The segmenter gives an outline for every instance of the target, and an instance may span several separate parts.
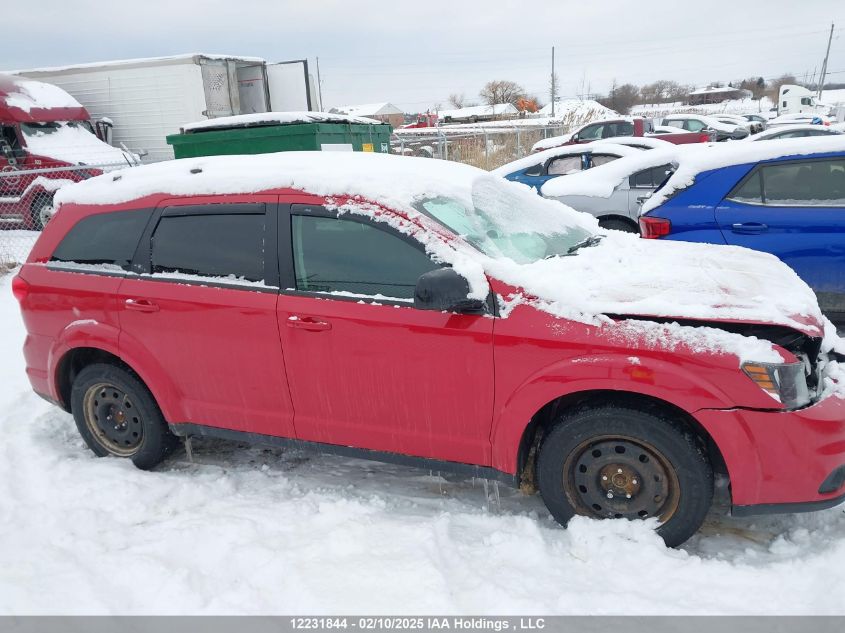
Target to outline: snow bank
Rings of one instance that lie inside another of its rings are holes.
[[[697,175],[703,172],[732,165],[751,163],[783,157],[800,156],[833,152],[845,152],[845,136],[833,135],[828,137],[812,137],[788,139],[765,140],[751,143],[731,142],[703,145],[699,144],[687,146],[678,156],[678,168],[665,185],[643,204],[642,212],[646,212],[657,207],[668,199],[672,194],[693,184]],[[545,196],[547,188],[557,182],[552,181],[542,189]],[[621,162],[620,159],[601,168],[611,167]],[[557,179],[567,183],[571,178]]]
[[[586,152],[601,151],[617,155],[621,157],[635,155],[641,152],[639,149],[627,146],[614,144],[610,142],[599,141],[597,142],[574,145],[551,149],[541,152],[534,153],[495,169],[489,172],[500,177],[543,163],[549,159],[562,156],[582,154]]]
[[[501,486],[500,505],[478,480],[447,481],[427,471],[344,458],[200,439],[194,442],[194,464],[181,454],[154,472],[141,472],[124,460],[94,457],[83,445],[70,416],[38,398],[29,388],[20,349],[25,335],[7,275],[0,278],[0,434],[0,521],[4,536],[0,545],[0,614],[474,614],[814,614],[845,614],[845,515],[840,507],[813,514],[738,519],[727,515],[724,485],[717,490],[718,502],[699,533],[680,550],[667,549],[647,522],[595,521],[576,516],[566,531],[557,527],[538,499]]]
[[[17,92],[10,92],[5,99],[6,106],[17,108],[28,113],[34,108],[47,109],[69,108],[82,109],[81,104],[65,91],[55,85],[18,77],[9,77]]]
[[[214,118],[187,124],[181,127],[182,132],[189,132],[231,128],[304,123],[349,123],[382,125],[381,121],[364,117],[341,114],[333,114],[321,112],[303,111],[294,111],[290,112],[277,112],[257,113]]]
[[[80,164],[96,166],[109,165],[120,165],[124,166],[136,163],[136,158],[119,149],[105,143],[79,124],[62,122],[46,130],[37,129],[33,126],[23,130],[27,148],[33,154],[72,164]]]

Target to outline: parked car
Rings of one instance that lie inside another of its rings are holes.
[[[648,242],[621,233],[600,234],[595,220],[465,164],[374,154],[288,153],[215,157],[159,163],[89,180],[59,192],[57,210],[12,284],[26,327],[26,373],[35,391],[73,414],[79,432],[95,455],[129,458],[140,468],[152,468],[177,449],[179,437],[210,436],[319,450],[536,486],[553,516],[564,525],[576,513],[598,518],[657,518],[656,530],[672,546],[694,534],[711,506],[714,470],[727,472],[733,513],[814,510],[842,502],[845,455],[845,403],[827,373],[834,351],[811,290],[774,257],[744,249]]]
[[[680,148],[671,145],[672,149],[658,149],[623,158],[589,171],[550,181],[541,187],[540,192],[544,197],[555,199],[577,210],[595,216],[602,228],[639,234],[638,220],[642,203],[666,180],[673,169]]]
[[[744,138],[749,134],[748,129],[742,125],[722,122],[710,116],[695,114],[672,114],[662,119],[662,126],[667,127],[686,130],[692,132],[711,132],[714,141],[734,140]]]
[[[756,122],[762,124],[764,130],[767,126],[768,122],[771,117],[767,117],[761,114],[756,114],[752,113],[750,114],[746,114],[740,115],[748,121],[752,122]]]
[[[728,148],[705,158],[694,153],[686,155],[689,165],[681,161],[677,172],[645,207],[640,220],[643,238],[737,245],[772,253],[794,269],[814,290],[824,311],[838,320],[845,315],[845,136],[835,135],[825,138],[802,138],[768,141]]]
[[[542,185],[549,180],[560,176],[573,174],[594,167],[602,165],[622,157],[640,153],[642,150],[636,148],[604,142],[564,146],[529,155],[491,171],[492,174],[503,177],[508,180],[525,184],[539,190]]]
[[[532,146],[532,151],[536,152],[564,145],[593,142],[597,140],[608,139],[616,139],[620,137],[648,138],[655,133],[652,121],[641,117],[628,117],[619,119],[610,119],[587,124],[570,134],[540,140]],[[706,142],[712,140],[710,135],[706,133],[694,133],[680,132],[674,128],[661,135],[661,140],[675,144],[682,144]]]
[[[765,123],[747,118],[739,115],[727,114],[726,113],[710,115],[717,120],[728,125],[736,125],[741,126],[747,129],[752,136],[764,130],[766,126]]]
[[[772,128],[753,136],[747,137],[744,141],[754,141],[771,140],[791,138],[799,138],[836,135],[844,132],[833,126],[827,126],[807,124],[795,124],[793,125],[781,125]]]
[[[830,126],[834,121],[829,117],[821,114],[807,113],[792,113],[778,116],[770,120],[768,124],[768,128],[779,126],[801,124],[806,124],[824,126]]]

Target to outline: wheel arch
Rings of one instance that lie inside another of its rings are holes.
[[[535,468],[538,447],[544,435],[553,425],[558,416],[564,411],[599,405],[612,405],[634,409],[648,413],[657,413],[676,421],[679,426],[693,434],[701,443],[714,471],[727,475],[728,471],[724,456],[712,435],[693,415],[675,404],[654,396],[638,392],[601,389],[595,389],[570,393],[554,398],[538,409],[525,427],[518,443],[516,458],[516,476],[521,489],[527,492],[536,491]]]
[[[595,216],[601,225],[602,221],[609,220],[622,222],[632,228],[635,232],[639,233],[639,228],[636,221],[625,215],[621,215],[616,212],[609,212]]]

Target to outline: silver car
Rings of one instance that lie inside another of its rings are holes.
[[[541,195],[557,200],[579,211],[591,214],[598,218],[601,228],[639,233],[638,219],[641,205],[674,171],[676,149],[666,150],[660,149],[642,153],[636,156],[625,157],[587,171],[547,182],[540,190]]]

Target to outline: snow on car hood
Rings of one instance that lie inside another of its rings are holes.
[[[95,166],[124,166],[137,163],[137,156],[106,144],[77,122],[58,122],[49,124],[40,124],[46,127],[41,127],[37,124],[28,124],[24,126],[24,135],[27,148],[32,154],[75,165],[80,164]]]
[[[814,336],[822,336],[823,319],[813,292],[794,271],[772,255],[738,247],[650,240],[642,240],[637,236],[613,231],[597,245],[579,249],[574,256],[558,257],[520,265],[505,261],[494,261],[487,264],[488,271],[494,276],[523,289],[537,307],[561,317],[595,324],[597,315],[615,315],[657,317],[717,322],[736,321],[784,325]]]

